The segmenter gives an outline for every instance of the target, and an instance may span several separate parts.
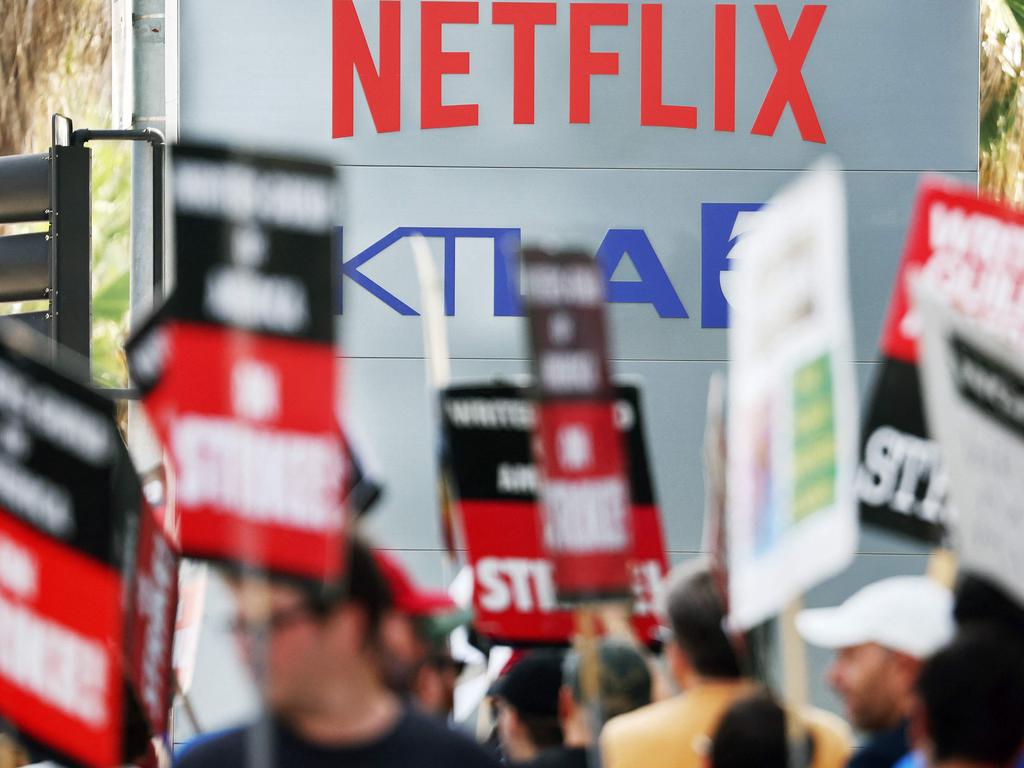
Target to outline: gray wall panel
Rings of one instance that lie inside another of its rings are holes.
[[[774,137],[751,136],[749,129],[775,71],[751,0],[738,0],[737,132],[717,133],[712,129],[713,4],[686,0],[665,1],[665,100],[699,107],[698,130],[639,127],[639,0],[630,0],[630,26],[593,30],[593,49],[620,51],[620,76],[592,78],[592,124],[569,125],[567,102],[569,2],[558,0],[559,26],[538,30],[536,125],[512,126],[512,30],[490,25],[490,0],[481,2],[481,25],[445,28],[445,49],[471,51],[472,73],[444,78],[445,103],[479,102],[479,128],[419,129],[419,2],[403,0],[402,131],[385,135],[374,132],[359,85],[356,89],[354,138],[331,139],[331,3],[327,0],[282,3],[271,0],[181,0],[181,136],[318,155],[341,165],[346,200],[336,222],[345,228],[341,256],[348,260],[398,227],[520,228],[525,241],[596,248],[610,228],[636,228],[645,231],[690,318],[661,319],[650,305],[611,305],[616,371],[642,377],[655,479],[673,561],[692,557],[699,547],[703,498],[701,450],[707,377],[725,364],[726,331],[700,327],[709,310],[701,298],[702,203],[761,202],[823,153],[834,154],[847,170],[851,287],[861,396],[865,393],[920,170],[941,170],[973,183],[977,164],[978,102],[978,0],[832,0],[802,71],[827,140],[825,145],[802,141],[788,106]],[[439,548],[434,483],[434,428],[423,368],[420,320],[401,316],[346,277],[341,327],[348,364],[348,412],[364,448],[388,485],[386,498],[367,524],[377,542],[397,549],[423,583],[441,584],[448,574]],[[447,320],[457,380],[524,372],[523,320],[492,316],[493,246],[484,239],[462,239],[456,247],[456,316]],[[207,727],[225,724],[251,711],[252,696],[226,636],[211,629],[203,635],[194,699]],[[925,570],[921,547],[866,529],[853,568],[809,593],[807,605],[836,603],[873,578]],[[416,309],[421,305],[408,242],[399,242],[365,264],[361,272]],[[828,654],[810,651],[813,702],[835,707],[819,678]],[[375,52],[377,2],[355,0]],[[804,3],[779,0],[789,33]],[[222,615],[230,608],[224,592],[215,592],[208,613]],[[177,718],[176,739],[188,732]]]
[[[810,163],[822,147],[802,140],[788,107],[774,137],[751,136],[749,131],[776,70],[751,0],[738,1],[736,133],[713,131],[714,4],[674,0],[665,3],[664,86],[666,102],[698,106],[698,130],[639,126],[640,0],[630,1],[628,27],[594,28],[592,49],[620,51],[619,77],[593,77],[591,125],[568,124],[569,2],[558,2],[558,25],[537,30],[536,125],[512,124],[512,35],[510,27],[491,25],[490,0],[480,3],[480,25],[451,25],[444,30],[445,50],[471,52],[471,74],[444,77],[444,103],[480,103],[480,126],[475,128],[419,129],[419,3],[403,0],[402,131],[377,135],[357,84],[355,137],[331,140],[331,12],[327,1],[293,3],[181,0],[182,135],[222,137],[227,127],[236,140],[324,153],[343,163],[411,165],[799,169]],[[976,169],[978,46],[978,3],[959,0],[846,0],[830,2],[802,70],[829,148],[854,169],[972,170]],[[373,55],[377,55],[377,2],[356,0]],[[790,34],[803,2],[783,0],[777,4]]]
[[[482,228],[519,228],[524,242],[577,245],[594,254],[610,229],[640,229],[645,231],[689,317],[661,318],[651,304],[611,304],[614,357],[621,359],[688,360],[725,360],[726,331],[700,327],[706,311],[701,302],[702,254],[701,203],[763,202],[795,175],[781,172],[713,172],[507,169],[499,172],[481,169],[348,168],[344,172],[350,193],[341,253],[347,262],[399,227]],[[850,272],[857,360],[873,361],[919,176],[904,172],[846,172],[849,213]],[[525,357],[521,320],[493,315],[493,242],[487,239],[465,238],[456,241],[455,316],[447,322],[453,357]],[[404,316],[346,276],[343,280],[345,350],[352,356],[406,357],[423,355],[418,318]],[[358,271],[416,311],[422,307],[409,239],[402,239],[365,262]],[[439,238],[430,239],[440,272],[444,245]],[[972,183],[974,174],[955,174],[964,183]]]

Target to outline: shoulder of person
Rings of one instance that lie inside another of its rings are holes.
[[[661,737],[667,729],[675,730],[686,709],[685,694],[652,703],[610,719],[603,727],[600,738],[602,750],[613,752],[621,746],[632,749],[638,740],[643,740],[649,736]]]
[[[242,766],[245,758],[245,728],[238,727],[230,729],[199,735],[183,745],[174,755],[173,764],[175,768],[205,768],[205,766],[215,766],[229,768],[233,765]]]
[[[439,764],[486,768],[495,768],[498,764],[478,743],[467,734],[450,728],[445,724],[410,708],[405,715],[405,720],[402,729],[412,745],[434,753],[432,756]]]
[[[813,734],[821,733],[822,737],[841,742],[851,747],[853,743],[853,733],[849,724],[841,716],[829,711],[814,707],[804,707],[801,711],[802,719]]]
[[[814,742],[814,751],[813,768],[841,768],[847,764],[853,748],[853,733],[847,722],[837,715],[828,711],[813,707],[804,707],[801,711],[801,717]]]

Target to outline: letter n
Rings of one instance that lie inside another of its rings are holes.
[[[337,138],[352,136],[354,131],[354,82],[357,74],[362,85],[369,109],[378,133],[399,131],[401,118],[401,0],[379,0],[379,69],[375,64],[354,4],[353,0],[333,0],[333,118],[332,137]]]
[[[608,303],[651,303],[662,318],[687,318],[688,314],[645,232],[639,229],[613,229],[608,232],[597,253],[597,260],[602,269],[606,283]],[[639,280],[625,281],[611,279],[614,273],[626,254],[628,254],[639,276]]]

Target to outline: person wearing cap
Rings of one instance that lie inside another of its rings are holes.
[[[444,719],[450,716],[454,707],[454,696],[457,679],[462,667],[461,663],[452,656],[448,640],[452,632],[472,619],[471,611],[459,607],[446,591],[424,589],[416,584],[399,561],[386,552],[378,550],[374,552],[375,561],[386,581],[393,597],[393,608],[382,617],[381,638],[386,652],[384,662],[385,677],[388,684],[396,693],[411,700],[425,713]]]
[[[836,650],[835,658],[827,673],[828,682],[843,700],[848,718],[855,727],[870,735],[848,764],[853,768],[890,768],[909,752],[907,728],[915,684],[923,662],[951,639],[953,633],[952,594],[936,581],[923,577],[905,576],[888,578],[866,586],[837,607],[803,610],[796,617],[798,633],[810,644]]]
[[[391,609],[392,597],[367,545],[354,538],[347,559],[345,584],[330,590],[278,579],[230,578],[238,602],[236,627],[251,662],[262,671],[260,682],[265,714],[257,722],[210,737],[182,750],[175,763],[182,768],[242,768],[246,766],[328,768],[375,766],[379,768],[494,768],[494,761],[473,741],[420,713],[385,686],[380,661],[385,652],[379,637],[381,618]],[[252,642],[263,637],[258,650]]]
[[[563,743],[563,734],[559,718],[559,694],[562,683],[563,652],[547,649],[536,649],[523,654],[494,684],[489,691],[497,710],[497,730],[500,747],[508,763],[519,766],[542,766],[549,757],[546,753],[560,748]]]
[[[581,654],[572,649],[567,653],[563,664],[562,685],[559,696],[559,718],[563,731],[564,743],[562,748],[545,753],[535,764],[550,768],[587,768],[587,752],[596,745],[596,737],[607,720],[649,704],[652,697],[652,679],[646,660],[636,647],[621,639],[606,637],[598,641],[595,661],[598,665],[598,686],[595,703],[587,703],[584,692]],[[588,706],[596,706],[596,723],[592,719],[592,712],[588,711]]]
[[[678,696],[653,703],[609,720],[601,735],[601,748],[605,768],[704,768],[713,733],[723,715],[733,703],[757,690],[756,684],[742,674],[738,658],[723,628],[725,617],[723,602],[706,561],[698,561],[675,568],[670,575],[666,593],[666,612],[671,624],[671,639],[666,645],[666,654],[674,679],[682,691]],[[842,768],[849,754],[850,740],[848,727],[838,717],[814,708],[806,708],[799,713],[813,745],[812,768]]]

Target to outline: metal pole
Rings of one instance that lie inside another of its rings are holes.
[[[164,26],[165,16],[164,12],[165,0],[133,0],[132,13],[134,105],[132,112],[132,129],[155,128],[163,133],[166,121]],[[131,320],[133,327],[144,315],[153,303],[154,262],[159,260],[158,272],[162,273],[163,254],[154,260],[154,181],[160,181],[153,174],[154,147],[140,143],[132,145],[131,298]]]
[[[147,142],[134,142],[132,146],[130,313],[130,322],[133,329],[146,316],[154,301],[154,287],[162,284],[164,255],[153,248],[162,250],[163,230],[162,210],[156,211],[154,205],[154,183],[162,183],[162,169],[154,174],[154,161],[163,162],[163,148]],[[133,90],[132,129],[154,129],[163,132],[166,126],[165,19],[165,0],[131,0],[132,74]],[[137,466],[142,472],[161,461],[160,449],[137,404],[129,405],[128,435],[130,447]]]

